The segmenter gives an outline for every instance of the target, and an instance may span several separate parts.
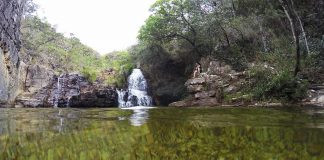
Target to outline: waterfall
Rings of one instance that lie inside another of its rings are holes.
[[[57,108],[59,104],[59,99],[61,95],[61,85],[60,84],[62,79],[64,84],[64,78],[62,78],[60,77],[62,76],[58,77],[57,84],[57,89],[55,93],[55,96],[54,107]]]
[[[56,78],[54,84],[56,83],[57,84],[53,86],[54,91],[50,94],[53,105],[55,108],[60,107],[70,107],[74,105],[76,101],[79,101],[79,99],[78,99],[81,93],[80,82],[84,80],[80,79],[82,77],[78,74],[75,73],[71,74],[62,74]]]
[[[127,95],[127,91],[120,89],[122,90],[117,90],[118,97],[118,101],[119,107],[125,107],[127,102],[128,97],[129,96],[125,97]]]
[[[127,107],[140,106],[152,106],[152,98],[148,95],[147,91],[148,87],[147,86],[147,82],[143,74],[140,69],[134,69],[131,75],[129,76],[128,81],[128,90],[117,90],[118,96],[119,107],[123,108]]]

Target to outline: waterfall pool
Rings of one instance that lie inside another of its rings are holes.
[[[154,108],[137,107],[133,108],[121,109],[116,108],[110,109],[61,109],[57,108],[51,109],[0,109],[0,159],[77,159],[187,159],[324,159],[324,109],[286,108],[185,108],[176,108],[160,107]]]

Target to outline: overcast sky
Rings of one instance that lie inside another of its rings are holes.
[[[134,44],[136,44],[138,31],[150,14],[148,10],[151,5],[156,1],[154,0],[35,0],[33,1],[39,5],[39,15],[42,17],[46,17],[48,22],[57,26],[58,31],[67,35],[71,32],[84,43],[102,54],[111,52],[115,50],[122,50]]]

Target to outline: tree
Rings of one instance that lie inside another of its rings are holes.
[[[201,40],[203,36],[202,37],[203,26],[206,21],[204,20],[205,16],[203,12],[202,13],[200,9],[200,5],[201,1],[181,0],[160,0],[155,3],[150,10],[154,13],[147,20],[145,25],[140,29],[139,39],[143,41],[158,41],[162,42],[179,41],[184,41],[191,45],[193,50],[200,55],[203,53],[200,50],[203,44]]]
[[[294,7],[294,2],[291,0],[279,0],[286,15],[288,19],[290,24],[291,30],[295,44],[296,54],[296,62],[294,74],[296,77],[299,71],[300,72],[301,69],[300,66],[301,55],[300,50],[300,43],[299,39],[300,33],[298,23],[298,17],[299,17]]]

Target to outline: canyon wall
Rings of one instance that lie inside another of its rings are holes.
[[[19,58],[19,53],[21,48],[20,33],[20,28],[21,18],[23,14],[24,5],[26,0],[1,0],[0,3],[0,104],[4,105],[5,104],[9,104],[13,102],[18,93],[20,89],[20,81],[23,73],[21,73],[22,63]]]

